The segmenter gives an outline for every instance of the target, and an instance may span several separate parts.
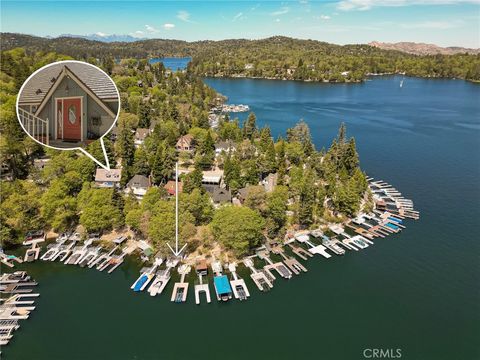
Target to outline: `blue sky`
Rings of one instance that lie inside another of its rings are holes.
[[[26,33],[40,36],[66,34],[89,34],[93,33],[110,34],[127,34],[143,38],[163,38],[193,40],[236,38],[262,38],[274,35],[282,35],[320,40],[338,44],[355,43],[366,43],[374,40],[388,42],[409,41],[433,43],[443,46],[480,47],[480,0],[362,0],[314,1],[304,0],[287,2],[273,1],[129,1],[16,1],[2,0],[1,11],[1,31]]]

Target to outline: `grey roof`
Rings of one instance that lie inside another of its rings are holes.
[[[216,143],[215,144],[215,148],[218,149],[223,149],[227,150],[234,147],[234,142],[230,140],[226,140],[228,141],[220,141]]]
[[[147,188],[150,187],[150,182],[148,178],[142,175],[136,175],[128,182],[127,187],[143,188]]]
[[[238,190],[238,195],[241,200],[245,200],[246,199],[248,195],[250,190],[249,187],[245,187]]]
[[[83,63],[73,62],[63,62],[58,64],[52,65],[35,74],[25,85],[20,95],[19,103],[41,103],[50,89],[51,89],[65,67],[78,77],[78,79],[94,93],[100,100],[113,99],[118,100],[118,95],[113,82],[108,76],[94,67]]]
[[[224,188],[215,188],[213,191],[212,197],[214,202],[219,203],[226,202],[230,202],[232,197],[231,195],[231,191]]]

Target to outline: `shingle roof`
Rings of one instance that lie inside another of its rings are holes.
[[[215,188],[213,191],[212,197],[214,202],[220,203],[227,202],[231,202],[231,197],[232,199],[231,192],[231,191],[224,188]]]
[[[133,188],[131,187],[140,188],[146,188],[150,187],[150,182],[148,178],[142,175],[136,175],[127,183],[127,187]]]
[[[118,99],[118,95],[114,84],[110,78],[102,72],[90,65],[76,62],[64,62],[47,67],[39,72],[26,83],[21,93],[19,103],[41,103],[48,92],[53,86],[65,67],[78,77],[82,83],[86,86],[102,100],[111,99]]]

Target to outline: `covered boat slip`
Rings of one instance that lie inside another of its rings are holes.
[[[46,67],[29,79],[20,92],[18,114],[24,128],[32,137],[45,144],[61,148],[84,144],[97,139],[106,133],[113,124],[119,109],[119,100],[117,91],[114,84],[108,76],[94,67],[87,64],[76,62],[63,62]]]
[[[227,276],[225,275],[214,276],[214,285],[217,296],[218,301],[222,300],[225,301],[232,298],[232,290]]]

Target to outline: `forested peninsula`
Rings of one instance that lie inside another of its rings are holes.
[[[174,177],[175,163],[179,162],[181,171],[180,216],[180,238],[187,243],[190,252],[219,246],[237,256],[248,254],[254,248],[268,239],[282,239],[289,229],[312,228],[322,224],[342,222],[360,211],[370,211],[373,205],[365,174],[361,169],[354,139],[347,137],[343,124],[327,150],[316,150],[307,125],[302,121],[275,140],[268,127],[258,128],[255,114],[251,113],[244,123],[214,111],[224,99],[205,84],[191,66],[187,71],[170,72],[160,63],[152,65],[145,60],[125,59],[115,65],[107,58],[92,61],[110,74],[118,86],[122,99],[122,108],[116,129],[105,142],[111,165],[122,174],[117,185],[107,188],[98,186],[95,163],[80,152],[51,150],[41,147],[23,133],[16,118],[15,103],[18,90],[28,75],[43,65],[70,57],[56,53],[28,52],[21,48],[2,52],[0,145],[2,170],[2,202],[0,206],[0,242],[4,245],[20,243],[25,233],[33,229],[51,230],[57,233],[81,226],[88,233],[96,232],[127,231],[136,237],[146,239],[157,251],[167,251],[165,244],[174,237],[175,225],[174,199],[171,184]],[[130,192],[132,179],[146,179],[146,192],[140,199]],[[99,158],[103,157],[97,141],[90,144],[88,150]],[[214,127],[210,122],[213,114],[218,121]],[[216,177],[222,180],[217,185],[210,186]]]

